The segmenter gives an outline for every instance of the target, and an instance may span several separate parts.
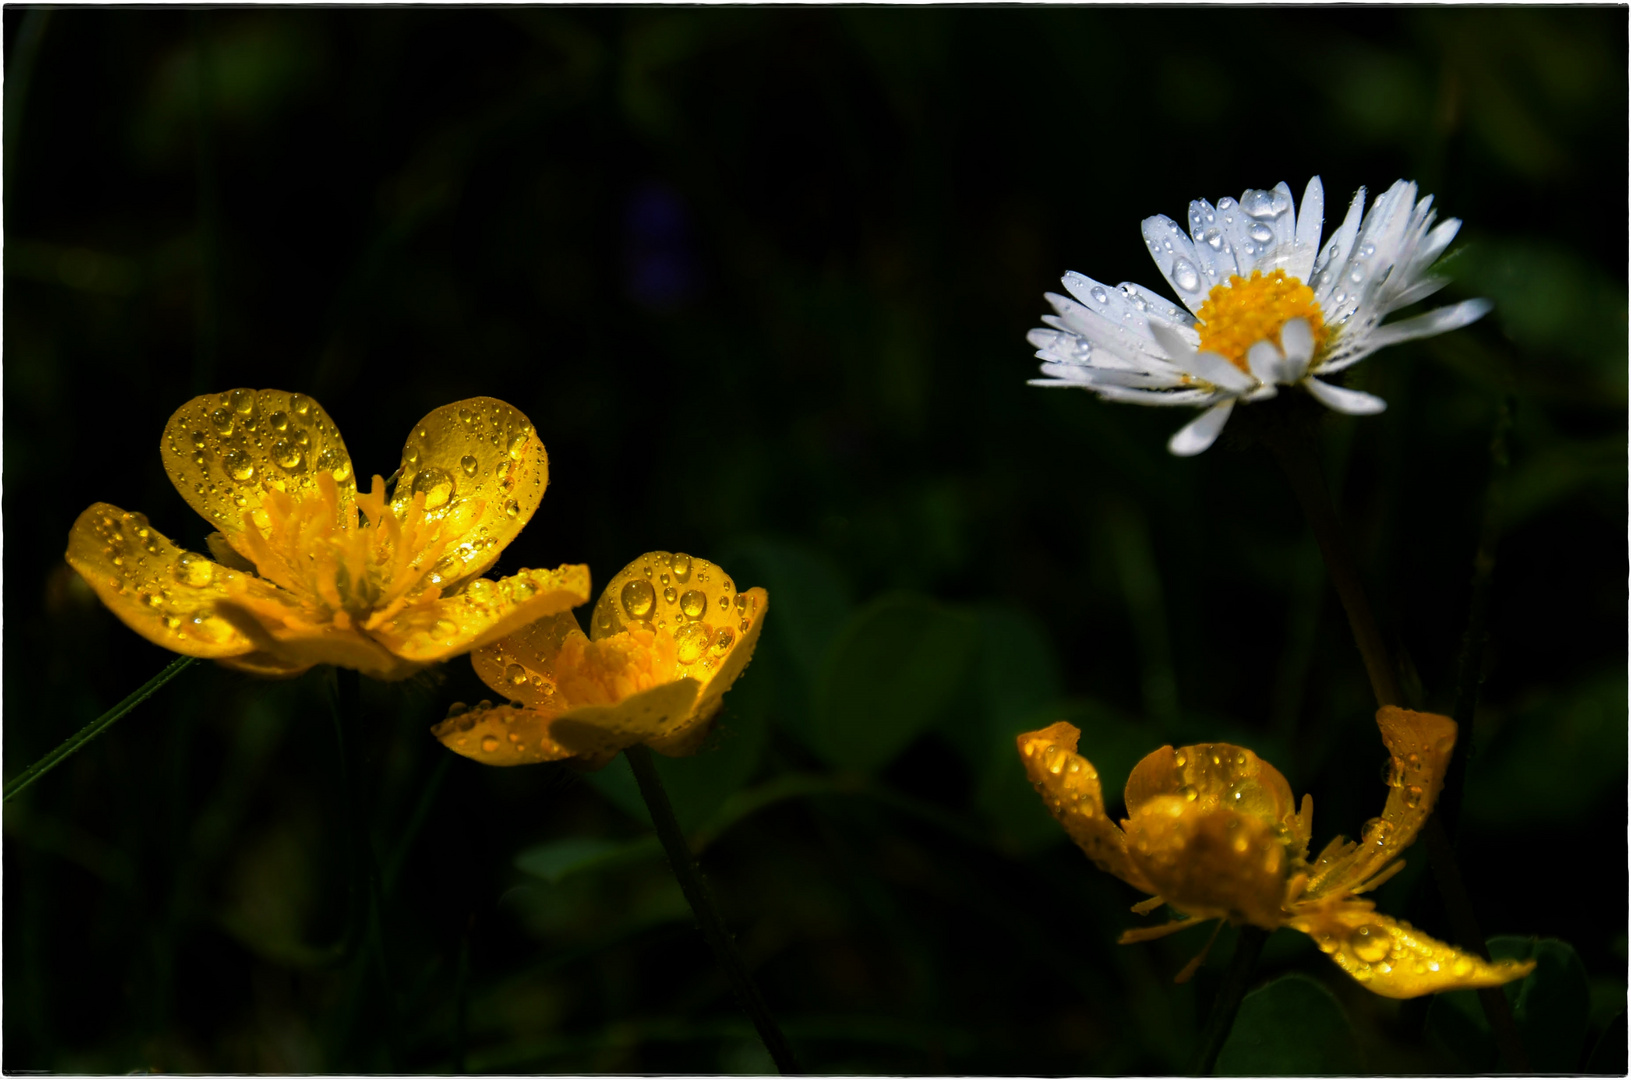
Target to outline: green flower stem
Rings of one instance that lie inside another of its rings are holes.
[[[770,1013],[736,949],[720,913],[712,899],[675,816],[664,787],[646,746],[636,745],[624,750],[678,883],[697,920],[699,928],[728,979],[741,1006],[753,1024],[779,1073],[786,1075],[800,1072],[787,1039]]]
[[[1367,600],[1356,563],[1350,551],[1318,463],[1316,445],[1306,436],[1298,440],[1282,436],[1268,440],[1313,530],[1333,584],[1343,604],[1379,706],[1403,704],[1392,660]],[[1491,959],[1442,817],[1435,811],[1423,825],[1421,836],[1457,942],[1463,948],[1487,960]],[[1504,990],[1495,987],[1477,992],[1502,1057],[1512,1072],[1529,1072],[1528,1062]],[[1465,758],[1464,738],[1458,738],[1449,771],[1454,771],[1456,757]],[[1469,633],[1482,624],[1482,612],[1476,609],[1469,623]],[[1461,732],[1470,732],[1471,706],[1468,702],[1466,718],[1456,715],[1457,723],[1470,722]],[[1496,444],[1504,448],[1504,430],[1498,428]],[[1492,553],[1484,570],[1487,597],[1487,574],[1493,567]],[[1485,530],[1492,529],[1486,505]],[[1476,690],[1476,673],[1470,677]]]
[[[5,785],[2,801],[8,801],[67,759],[182,672],[196,662],[195,658],[181,655],[141,687],[77,732]]]
[[[1199,1076],[1210,1076],[1249,986],[1253,969],[1269,936],[1269,931],[1247,924],[1240,928],[1235,949],[1216,995],[1202,1035],[1200,1048],[1193,1074]]]

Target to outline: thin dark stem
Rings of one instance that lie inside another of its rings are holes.
[[[1201,1043],[1193,1074],[1199,1076],[1210,1075],[1215,1067],[1218,1056],[1234,1021],[1251,980],[1252,971],[1265,945],[1269,932],[1251,924],[1240,928],[1234,953],[1225,971],[1201,1037]]]
[[[788,1075],[800,1072],[788,1041],[770,1013],[736,949],[720,913],[712,899],[678,823],[648,749],[642,744],[624,750],[678,883],[697,920],[700,929],[730,983],[742,1009],[747,1013],[780,1074]]]
[[[181,655],[141,687],[77,732],[5,785],[3,801],[8,801],[59,765],[183,671],[196,662],[195,658]]]
[[[1399,705],[1403,701],[1390,655],[1367,600],[1358,570],[1329,496],[1312,440],[1276,437],[1268,443],[1283,468],[1314,533],[1334,586],[1343,604],[1379,705]],[[1488,961],[1489,953],[1451,843],[1437,812],[1424,824],[1421,835],[1458,944]],[[1528,1064],[1505,993],[1499,988],[1478,994],[1497,1044],[1511,1072],[1528,1072]],[[1465,749],[1458,744],[1458,754],[1465,756]]]

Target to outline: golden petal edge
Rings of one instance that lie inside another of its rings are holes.
[[[1404,999],[1447,990],[1495,987],[1525,976],[1535,968],[1535,961],[1502,960],[1491,962],[1426,935],[1404,922],[1376,913],[1367,901],[1320,906],[1291,918],[1289,925],[1311,936],[1336,965],[1370,991],[1384,997]]]
[[[557,615],[587,602],[589,595],[589,569],[583,565],[566,565],[553,570],[525,570],[496,582],[482,577],[469,582],[459,594],[408,606],[384,625],[369,631],[394,653],[416,663],[438,662],[493,642],[540,619]],[[494,687],[512,698],[512,692]]]
[[[249,556],[240,534],[247,528],[261,525],[262,503],[267,490],[279,490],[295,496],[315,488],[319,470],[334,475],[345,520],[350,521],[356,490],[354,468],[338,428],[322,408],[307,395],[276,390],[237,389],[196,397],[176,410],[167,423],[161,443],[161,455],[166,471],[185,501],[217,529],[240,555]]]
[[[1019,735],[1015,742],[1027,775],[1054,817],[1060,821],[1069,836],[1099,868],[1144,891],[1156,892],[1128,858],[1125,835],[1106,815],[1099,776],[1090,762],[1075,752],[1081,732],[1071,724],[1060,721],[1044,729]]]
[[[95,503],[81,514],[70,531],[66,560],[81,575],[107,607],[130,628],[153,643],[185,655],[215,659],[254,653],[257,644],[219,616],[217,606],[244,575],[179,547],[152,527],[143,515],[124,511],[109,503]]]
[[[507,403],[492,397],[472,397],[437,408],[420,420],[410,432],[403,449],[400,475],[393,494],[392,509],[401,518],[417,494],[424,493],[426,511],[433,516],[450,514],[461,506],[479,506],[467,531],[446,555],[454,563],[441,577],[449,582],[473,577],[488,569],[536,512],[548,483],[548,459],[542,440],[525,414]]]

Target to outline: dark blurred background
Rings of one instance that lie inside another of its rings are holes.
[[[1449,710],[1500,403],[1515,402],[1484,686],[1457,845],[1485,932],[1562,939],[1550,1062],[1580,1069],[1624,1012],[1626,964],[1626,9],[823,10],[53,10],[7,6],[5,27],[4,756],[9,778],[169,661],[104,611],[62,561],[69,525],[96,499],[143,511],[178,543],[200,548],[206,530],[163,475],[157,445],[168,415],[194,394],[245,385],[309,392],[337,418],[361,475],[390,473],[412,422],[441,403],[487,393],[525,410],[548,443],[553,481],[541,509],[496,569],[589,562],[598,584],[648,549],[688,550],[771,592],[766,636],[705,754],[662,764],[684,824],[710,838],[701,860],[767,998],[809,1068],[840,1072],[1028,1074],[1185,1071],[1233,934],[1188,986],[1171,983],[1204,934],[1117,947],[1137,893],[1092,868],[1023,782],[1012,734],[1068,717],[1116,803],[1132,762],[1160,744],[1230,739],[1254,748],[1316,799],[1315,846],[1380,811],[1383,759],[1364,673],[1311,537],[1270,457],[1229,437],[1195,460],[1169,458],[1164,441],[1186,416],[1025,386],[1037,367],[1025,340],[1064,270],[1158,285],[1138,221],[1207,198],[1323,175],[1332,224],[1355,188],[1412,178],[1464,221],[1446,297],[1489,296],[1495,312],[1468,330],[1379,353],[1354,378],[1390,403],[1382,417],[1324,421],[1321,450],[1381,618],[1432,709]],[[657,855],[624,761],[590,777],[559,764],[498,771],[449,755],[426,732],[453,701],[489,696],[462,659],[404,684],[368,685],[337,746],[329,670],[271,684],[199,664],[4,810],[4,1067],[9,1071],[763,1071],[769,1068]],[[1350,1030],[1338,1071],[1478,1071],[1495,1061],[1475,1005],[1382,1000],[1347,980],[1300,934],[1273,935],[1257,977],[1302,972],[1334,993]],[[1451,932],[1418,849],[1379,904],[1442,937]],[[361,831],[380,871],[376,911],[350,841]]]

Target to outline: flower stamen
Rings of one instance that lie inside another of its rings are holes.
[[[1199,310],[1196,328],[1201,334],[1200,350],[1222,355],[1243,372],[1251,373],[1246,357],[1250,347],[1260,341],[1269,340],[1279,347],[1281,329],[1289,320],[1300,317],[1308,321],[1314,337],[1316,356],[1329,336],[1312,289],[1280,268],[1266,276],[1259,270],[1252,271],[1250,279],[1231,274],[1228,284],[1215,286]]]

